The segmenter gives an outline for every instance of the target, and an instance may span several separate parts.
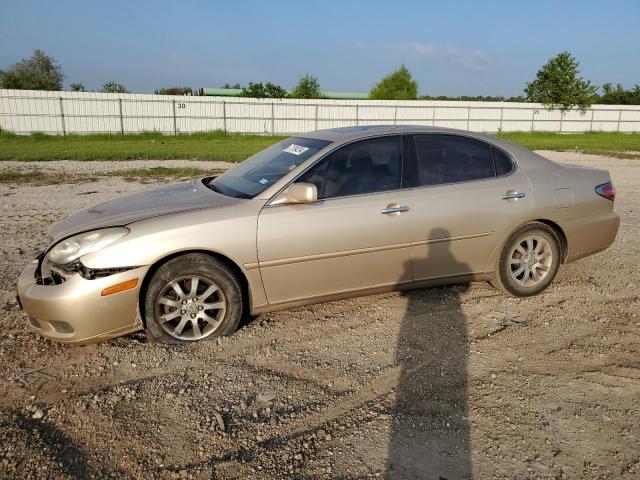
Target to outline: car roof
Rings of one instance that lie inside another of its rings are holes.
[[[319,130],[305,133],[300,135],[301,137],[325,140],[333,142],[340,142],[346,140],[354,140],[378,135],[412,133],[441,133],[462,134],[475,137],[494,140],[495,138],[469,131],[440,127],[412,125],[362,125]]]
[[[299,137],[317,139],[329,141],[333,144],[338,143],[345,143],[357,140],[381,135],[398,134],[405,134],[436,133],[466,136],[487,142],[499,147],[520,158],[523,156],[534,156],[539,159],[544,158],[519,145],[510,142],[502,138],[493,135],[465,130],[436,126],[406,125],[386,125],[367,125],[343,127],[313,131],[297,135]]]

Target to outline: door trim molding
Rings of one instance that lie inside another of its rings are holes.
[[[248,265],[251,265],[254,269],[258,266],[261,268],[306,262],[336,258],[385,251],[412,247],[412,242],[406,242],[406,243],[386,245],[382,246],[372,247],[333,252],[296,257],[272,260],[250,264],[245,264],[245,268],[249,268]]]
[[[463,240],[488,236],[492,235],[494,231],[487,232],[447,237],[402,243],[348,250],[288,258],[271,260],[260,262],[255,262],[244,264],[245,269],[249,270],[257,268],[263,268],[293,264],[298,263],[337,258],[348,256],[358,255],[413,247],[418,246]]]
[[[412,242],[412,246],[419,246],[429,244],[441,243],[446,242],[451,242],[461,240],[483,237],[493,235],[495,231],[489,231],[489,232],[461,235],[457,236],[445,237],[433,239],[429,239],[421,241],[416,241]]]

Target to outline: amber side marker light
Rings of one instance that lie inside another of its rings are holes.
[[[135,288],[138,283],[138,278],[136,278],[131,280],[111,286],[105,289],[101,292],[101,296],[106,296],[124,291]]]

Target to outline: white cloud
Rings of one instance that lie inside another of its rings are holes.
[[[478,50],[466,50],[452,45],[442,44],[436,44],[413,42],[405,43],[388,43],[383,45],[384,50],[391,52],[409,54],[419,58],[429,59],[445,63],[449,65],[462,68],[466,70],[479,72],[486,70],[491,60],[491,56],[485,52]]]

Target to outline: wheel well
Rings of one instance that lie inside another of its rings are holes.
[[[568,250],[568,244],[566,236],[561,227],[556,223],[550,220],[544,219],[538,219],[534,221],[536,221],[544,224],[551,228],[557,235],[560,241],[561,257],[561,263],[565,263],[566,258]]]
[[[248,280],[238,265],[231,259],[219,253],[205,250],[189,250],[177,252],[166,256],[153,263],[147,272],[143,280],[140,291],[138,302],[141,319],[144,326],[146,327],[146,320],[144,308],[145,303],[144,298],[151,279],[155,273],[163,264],[172,259],[186,254],[199,253],[208,255],[224,264],[235,276],[238,280],[241,286],[244,303],[246,309],[250,309],[250,292]]]

